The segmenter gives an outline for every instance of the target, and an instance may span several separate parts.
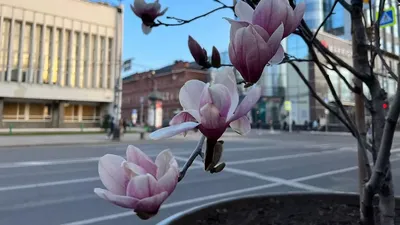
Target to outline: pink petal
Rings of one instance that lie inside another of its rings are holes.
[[[228,113],[227,118],[231,117],[238,104],[239,100],[239,98],[237,86],[236,76],[233,70],[233,68],[226,68],[220,71],[215,78],[215,83],[224,85],[224,86],[228,88],[230,94],[231,102],[230,108]]]
[[[250,24],[249,23],[244,21],[239,21],[233,20],[229,18],[223,18],[225,19],[229,22],[231,26],[230,29],[230,38],[231,42],[232,40],[235,36],[236,31],[241,28],[246,27]]]
[[[131,162],[125,161],[122,163],[122,167],[124,168],[126,175],[130,178],[131,178],[138,175],[143,175],[147,173],[146,170],[139,166]]]
[[[248,79],[247,75],[246,70],[245,60],[242,60],[241,57],[243,57],[242,55],[238,56],[233,46],[233,42],[231,41],[228,48],[229,58],[232,64],[238,71],[245,81],[246,80]]]
[[[150,213],[152,214],[157,213],[161,205],[168,197],[168,193],[166,192],[162,192],[162,193],[149,197],[150,198],[141,199],[136,206],[135,212],[141,213],[140,212]]]
[[[149,135],[150,138],[154,140],[158,140],[164,138],[168,138],[184,132],[193,129],[199,125],[199,123],[193,122],[186,122],[184,123],[183,123],[167,127],[157,130]]]
[[[248,77],[248,82],[255,83],[259,80],[262,74],[265,67],[268,63],[270,59],[273,55],[270,56],[268,46],[267,44],[261,36],[254,28],[259,26],[250,26],[245,29],[243,36],[246,40],[243,44],[244,51],[246,52],[246,61]]]
[[[146,172],[151,174],[155,176],[156,175],[157,167],[151,159],[143,152],[138,148],[132,145],[129,145],[126,152],[128,162],[131,162],[143,168]]]
[[[166,8],[159,13],[158,14],[157,16],[162,16],[167,12],[168,8],[167,6]]]
[[[236,15],[238,16],[240,20],[245,21],[251,23],[252,21],[253,12],[254,12],[253,8],[249,5],[243,1],[239,0],[236,5],[234,10]]]
[[[157,184],[157,193],[165,191],[170,195],[174,190],[175,189],[178,182],[179,172],[177,169],[178,168],[170,167],[163,176],[158,179]]]
[[[219,128],[225,125],[225,122],[226,118],[221,117],[218,108],[212,104],[210,104],[208,103],[202,107],[200,111],[201,117],[201,125],[206,128],[209,129],[214,129]]]
[[[180,90],[179,95],[179,99],[180,103],[184,109],[189,110],[187,109],[198,110],[200,109],[200,96],[204,89],[206,85],[204,82],[197,80],[189,80],[184,84]]]
[[[232,63],[235,67],[241,74],[242,77],[247,81],[249,77],[248,76],[246,61],[246,50],[244,49],[245,43],[248,41],[245,39],[245,35],[247,27],[243,28],[238,29],[233,40],[231,42],[229,46],[229,53],[230,59]]]
[[[100,158],[98,165],[99,176],[104,186],[110,191],[115,194],[120,195],[125,195],[126,186],[129,178],[125,176],[125,173],[121,165],[125,160],[125,159],[117,155],[107,154]]]
[[[275,31],[271,36],[267,43],[267,47],[268,49],[267,54],[268,52],[268,57],[271,59],[276,53],[281,46],[280,44],[282,40],[284,29],[284,27],[282,23]]]
[[[253,88],[248,92],[246,96],[239,105],[234,114],[230,119],[229,117],[229,122],[231,122],[236,120],[246,115],[254,106],[258,101],[261,95],[261,88],[257,86],[253,86]]]
[[[244,116],[236,120],[231,122],[230,125],[231,128],[238,133],[242,135],[246,135],[250,132],[251,128],[251,125],[249,120],[247,116]]]
[[[283,48],[281,44],[277,51],[275,55],[273,56],[269,62],[269,64],[273,64],[272,65],[281,63],[285,56],[284,53],[285,53]]]
[[[146,35],[150,33],[152,29],[150,26],[145,26],[147,25],[142,24],[142,32]]]
[[[186,122],[195,122],[200,121],[200,115],[198,111],[194,110],[185,110],[180,112],[172,118],[169,124],[171,125],[175,125],[180,124]]]
[[[305,3],[304,2],[300,2],[302,3],[297,4],[296,8],[294,10],[294,16],[292,21],[291,22],[291,28],[290,33],[294,32],[296,29],[300,24],[302,19],[303,19],[306,7]]]
[[[199,104],[200,108],[198,109],[200,109],[206,104],[211,104],[212,102],[212,100],[209,88],[211,84],[207,83],[202,92],[200,96],[200,106]]]
[[[137,204],[138,204],[139,200],[131,197],[119,195],[116,195],[107,190],[96,188],[94,189],[95,194],[99,196],[99,197],[112,203],[121,207],[132,209],[135,209]]]
[[[178,164],[176,160],[173,156],[171,152],[169,150],[165,150],[158,154],[158,155],[156,158],[155,163],[157,166],[158,167],[157,174],[156,178],[158,179],[163,176],[164,176],[167,171],[171,168],[173,168],[178,171]]]
[[[158,194],[156,193],[157,187],[157,182],[155,178],[151,175],[149,174],[145,174],[147,175],[140,175],[132,178],[129,182],[126,191],[126,195],[134,198],[141,199],[149,197],[155,194]]]
[[[227,117],[231,104],[231,97],[230,92],[227,87],[221,84],[214,84],[209,89],[212,100],[214,106],[216,106],[218,110],[221,117]]]

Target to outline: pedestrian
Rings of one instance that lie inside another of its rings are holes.
[[[109,121],[109,133],[107,135],[107,139],[110,139],[113,134],[115,125],[114,124],[114,117],[111,117]]]

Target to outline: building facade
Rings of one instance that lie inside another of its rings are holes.
[[[1,33],[0,44],[0,127],[6,127],[10,126],[28,128],[98,126],[101,116],[113,108],[115,80],[120,71],[121,59],[122,22],[123,16],[122,8],[83,0],[39,0],[35,1],[25,0],[0,0],[0,29]]]
[[[149,119],[155,115],[151,114],[153,110],[152,103],[149,99],[149,95],[154,91],[158,92],[161,98],[159,103],[162,109],[162,116],[161,121],[164,126],[170,121],[175,114],[182,110],[179,100],[179,94],[180,88],[184,85],[186,81],[194,79],[206,82],[210,80],[208,70],[203,70],[195,63],[191,63],[180,61],[176,61],[173,65],[167,66],[157,70],[134,74],[123,78],[122,105],[122,116],[125,120],[132,121],[132,111],[136,112],[137,124],[143,123],[144,124],[148,124]]]

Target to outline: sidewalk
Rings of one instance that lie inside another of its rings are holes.
[[[106,138],[106,134],[69,134],[65,135],[36,135],[28,136],[30,135],[22,136],[24,135],[8,136],[0,136],[0,147],[21,147],[53,145],[66,145],[89,144],[108,144],[117,143]],[[140,133],[128,133],[121,137],[121,143],[132,143],[140,140]],[[149,139],[148,138],[146,133],[145,139]]]

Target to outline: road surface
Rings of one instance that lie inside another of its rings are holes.
[[[125,155],[126,144],[117,144],[69,146],[17,147],[0,148],[0,225],[111,225],[123,225],[127,224],[144,225],[153,225],[164,218],[182,210],[220,199],[244,195],[281,192],[336,191],[357,192],[357,180],[355,142],[350,136],[278,133],[270,134],[267,130],[259,136],[255,130],[248,138],[234,137],[226,137],[223,159],[228,165],[223,172],[216,174],[205,173],[200,164],[196,163],[188,172],[185,178],[166,202],[158,215],[147,221],[140,220],[130,211],[113,205],[97,197],[93,192],[94,187],[103,187],[98,177],[97,168],[97,159],[107,153]],[[181,167],[196,144],[195,140],[174,139],[161,141],[138,141],[134,144],[153,157],[160,151],[169,147],[177,157]],[[400,141],[396,141],[392,151],[393,171],[397,194],[400,187]]]

